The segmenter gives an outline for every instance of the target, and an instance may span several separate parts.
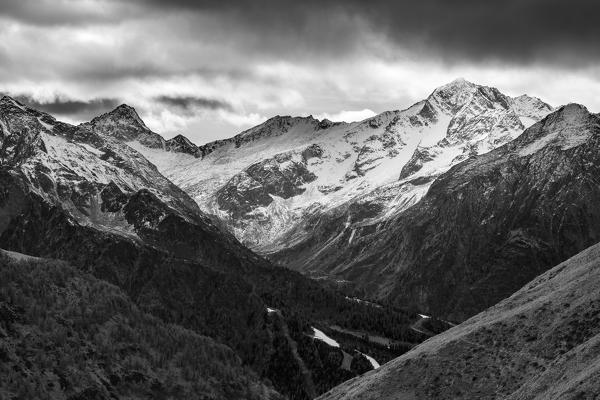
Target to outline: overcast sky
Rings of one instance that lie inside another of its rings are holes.
[[[123,102],[136,108],[149,127],[167,137],[182,133],[198,144],[235,134],[274,115],[310,115],[338,120],[358,120],[386,110],[405,108],[428,95],[435,88],[458,77],[498,88],[508,95],[533,94],[556,106],[573,101],[585,104],[591,111],[600,112],[600,1],[513,0],[505,1],[464,0],[416,0],[411,2],[374,0],[250,0],[246,1],[138,0],[0,0],[0,90],[70,122],[82,122]]]

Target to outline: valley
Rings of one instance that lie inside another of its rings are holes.
[[[385,387],[396,366],[438,343],[454,343],[455,332],[474,331],[469,322],[501,306],[504,299],[547,270],[600,241],[598,203],[600,196],[598,148],[600,118],[577,103],[554,108],[531,96],[509,97],[494,89],[459,79],[434,90],[429,97],[406,110],[387,112],[357,123],[338,123],[306,117],[276,117],[233,138],[198,146],[181,136],[167,140],[148,128],[133,108],[124,104],[81,125],[68,124],[6,96],[0,100],[1,143],[0,152],[0,240],[6,273],[14,274],[15,265],[48,265],[50,277],[64,272],[110,285],[141,314],[199,336],[235,355],[227,369],[243,368],[242,382],[227,387],[249,387],[256,398],[312,399],[319,396],[365,398],[405,395],[437,398],[451,389],[457,397],[475,395],[463,385],[425,380],[428,386]],[[506,395],[536,383],[528,377],[560,355],[552,353],[547,359],[516,359],[526,372],[521,379],[495,370],[482,378],[469,369],[460,375],[477,380],[477,396],[491,396],[490,386],[501,385]],[[71,377],[73,384],[61,386],[60,393],[71,396],[133,392],[130,386],[113,383],[99,386],[88,379]],[[247,396],[191,386],[183,380],[174,386],[158,377],[163,392],[209,390],[209,399]],[[498,344],[497,331],[478,324],[476,337],[463,342],[489,353],[488,341]],[[29,297],[22,306],[7,296],[8,315],[34,302]],[[28,365],[22,355],[8,351],[11,364]],[[558,269],[585,257],[593,264],[593,247]],[[35,378],[46,385],[56,385],[54,378]],[[547,296],[564,296],[541,285]],[[37,329],[41,322],[31,318],[27,323]],[[508,349],[493,357],[512,357]],[[148,368],[144,377],[159,374]],[[569,320],[560,316],[555,327]],[[527,334],[538,339],[544,332]],[[452,354],[448,364],[461,358]]]
[[[600,1],[514,0],[495,1],[289,0],[215,1],[173,0],[0,0],[0,400],[600,400],[600,22]]]

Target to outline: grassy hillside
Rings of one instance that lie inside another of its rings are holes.
[[[411,351],[372,372],[344,383],[323,396],[327,400],[394,399],[502,399],[506,400],[529,399],[600,399],[600,243],[587,249],[535,279],[509,298],[453,328],[423,343]]]

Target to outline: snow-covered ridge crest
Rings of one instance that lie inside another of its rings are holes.
[[[521,155],[527,155],[535,153],[548,146],[555,146],[565,150],[578,146],[587,141],[592,134],[600,127],[600,118],[590,113],[585,106],[579,104],[571,103],[559,108],[556,112],[551,114],[547,117],[527,130],[518,140],[519,144],[523,147],[520,152]]]
[[[362,121],[351,123],[333,123],[308,117],[276,116],[233,137],[193,148],[182,138],[177,139],[189,150],[177,152],[162,146],[152,146],[135,137],[127,142],[154,163],[162,173],[190,194],[204,210],[221,217],[240,240],[257,250],[270,253],[286,247],[292,237],[296,240],[304,234],[298,224],[308,215],[323,213],[357,202],[375,204],[371,218],[387,218],[418,201],[436,177],[454,165],[476,154],[482,154],[509,142],[522,133],[525,128],[545,116],[553,108],[540,100],[528,96],[510,97],[493,88],[459,79],[436,89],[425,99],[404,110],[387,111]],[[320,150],[308,158],[301,157],[310,148]],[[224,189],[235,202],[228,202],[222,196]],[[294,154],[293,164],[287,158],[286,154]],[[346,229],[352,229],[353,220]]]

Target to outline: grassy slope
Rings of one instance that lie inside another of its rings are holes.
[[[589,399],[600,397],[600,243],[587,249],[535,279],[509,298],[453,328],[425,342],[410,352],[390,362],[378,370],[340,385],[324,395],[322,399],[397,399],[435,399],[439,398],[470,399]]]

